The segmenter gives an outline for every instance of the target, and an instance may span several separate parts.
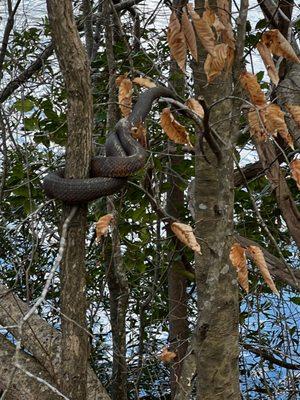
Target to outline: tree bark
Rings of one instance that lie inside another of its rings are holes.
[[[220,144],[222,156],[222,164],[218,165],[215,156],[206,144],[204,148],[205,156],[209,159],[210,164],[205,160],[198,147],[196,152],[195,185],[196,235],[202,242],[202,256],[196,256],[195,267],[198,301],[198,320],[196,329],[195,350],[197,369],[197,395],[200,400],[227,399],[235,400],[240,399],[238,360],[239,351],[238,340],[238,286],[234,271],[229,262],[229,251],[233,230],[233,175],[231,119],[232,105],[230,100],[224,100],[212,109],[210,115],[210,121],[223,140]],[[203,65],[197,65],[194,69],[195,89],[196,95],[203,95],[208,106],[220,98],[220,92],[223,98],[230,95],[232,83],[230,76],[217,78],[210,86],[203,88],[206,83],[206,77],[203,70]],[[204,10],[204,1],[196,1],[196,8]],[[201,48],[200,59],[206,56]],[[209,5],[217,11],[215,2]]]
[[[0,397],[3,391],[7,389],[5,396],[5,400],[33,400],[37,399],[42,400],[62,400],[61,396],[53,392],[45,383],[39,382],[34,378],[27,376],[22,370],[17,369],[13,377],[11,375],[14,368],[14,364],[15,346],[8,340],[0,334]],[[19,358],[19,362],[27,371],[54,386],[56,385],[50,374],[30,355],[20,350]]]
[[[71,0],[47,0],[47,6],[51,30],[60,67],[64,77],[68,99],[68,141],[66,151],[66,177],[83,178],[88,176],[90,165],[92,145],[92,101],[89,62],[77,30],[73,15]],[[86,386],[88,351],[88,337],[85,330],[86,324],[85,272],[85,241],[87,222],[87,206],[80,206],[69,228],[64,261],[61,268],[61,297],[62,329],[61,360],[62,364],[61,385],[65,393],[73,400],[84,400],[86,396]],[[69,206],[64,206],[64,215],[69,214]]]

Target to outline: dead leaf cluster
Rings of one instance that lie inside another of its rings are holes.
[[[185,72],[185,66],[187,51],[188,49],[193,57],[197,62],[198,56],[197,51],[196,34],[202,45],[208,53],[205,63],[205,72],[207,76],[208,83],[212,82],[225,68],[228,72],[232,66],[235,46],[235,41],[230,20],[228,0],[218,0],[218,7],[220,5],[218,15],[209,7],[208,2],[205,3],[205,10],[201,16],[194,10],[191,4],[184,7],[179,21],[175,11],[172,12],[169,23],[167,36],[171,54],[174,59],[183,72]]]
[[[259,42],[256,46],[258,50],[266,68],[268,74],[272,82],[277,85],[279,81],[279,76],[272,55],[284,57],[285,58],[296,63],[300,63],[299,59],[295,53],[291,45],[285,37],[281,33],[278,29],[273,29],[263,33]]]
[[[270,135],[271,136],[276,137],[278,133],[288,145],[293,149],[293,139],[288,130],[285,120],[285,114],[281,109],[279,105],[272,103],[267,103],[265,96],[257,80],[257,76],[246,71],[241,73],[240,82],[242,86],[248,94],[255,108],[249,111],[247,115],[251,134],[253,136],[259,141],[266,141]]]
[[[246,255],[252,259],[257,267],[258,267],[263,278],[266,283],[273,292],[274,293],[279,296],[279,293],[271,276],[269,271],[265,260],[264,255],[260,247],[256,246],[247,246],[246,248],[242,247],[239,243],[234,243],[231,248],[230,253],[230,260],[233,266],[237,271],[238,279],[239,283],[244,290],[248,293],[249,291],[248,270],[247,266]]]

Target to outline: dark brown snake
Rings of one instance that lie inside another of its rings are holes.
[[[97,199],[103,196],[110,195],[118,191],[126,184],[128,176],[144,167],[147,159],[147,151],[131,136],[131,128],[144,121],[148,114],[154,101],[160,97],[168,97],[175,98],[174,93],[165,87],[157,87],[146,90],[139,96],[131,114],[127,119],[123,118],[117,124],[114,131],[108,137],[105,144],[106,156],[99,156],[92,158],[91,165],[91,177],[86,179],[78,179],[64,178],[64,171],[62,170],[50,173],[44,178],[43,187],[48,197],[57,199],[69,204],[73,204],[86,203]]]

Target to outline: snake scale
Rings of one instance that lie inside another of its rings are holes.
[[[153,102],[160,97],[168,97],[175,98],[174,92],[162,86],[158,86],[147,90],[141,94],[139,96],[131,114],[128,118],[121,119],[117,124],[114,131],[110,133],[106,141],[105,146],[106,156],[97,156],[92,158],[91,165],[90,177],[86,179],[80,179],[64,178],[64,171],[63,169],[47,174],[44,179],[43,186],[45,192],[49,198],[54,198],[72,205],[90,202],[104,196],[110,195],[120,190],[127,183],[127,178],[135,172],[143,168],[147,159],[147,151],[131,136],[131,128],[144,121],[152,107]]]

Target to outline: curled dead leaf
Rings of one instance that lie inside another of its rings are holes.
[[[230,253],[230,261],[237,271],[238,279],[238,281],[242,288],[248,293],[249,293],[249,289],[248,272],[245,251],[245,249],[237,243],[235,243],[231,246]]]
[[[270,274],[265,260],[264,255],[260,247],[251,245],[247,247],[249,254],[260,271],[264,280],[272,291],[279,297],[279,293],[272,278]]]
[[[283,57],[292,61],[296,63],[300,63],[300,61],[293,49],[291,45],[278,29],[273,29],[263,33],[261,38],[261,42],[265,44],[270,50],[272,54]]]
[[[175,119],[169,108],[164,108],[161,114],[160,119],[160,124],[163,129],[169,138],[171,140],[179,144],[187,144],[192,147],[192,145],[189,138],[189,135],[184,126],[182,125],[177,121]]]
[[[200,246],[196,239],[195,235],[194,235],[192,227],[186,224],[181,223],[177,222],[175,222],[171,224],[171,228],[174,233],[179,240],[193,250],[199,254],[202,254]]]
[[[188,9],[189,13],[192,19],[196,33],[201,43],[208,53],[212,54],[213,55],[214,54],[215,42],[215,36],[213,31],[208,21],[207,20],[200,17],[199,14],[190,8]]]
[[[217,7],[218,11],[217,12],[221,21],[224,25],[231,22],[230,21],[231,16],[229,0],[217,0]]]
[[[296,181],[298,189],[300,190],[300,159],[294,159],[292,162],[291,160],[290,167],[293,179]]]
[[[204,110],[200,103],[194,98],[189,98],[185,103],[187,107],[193,111],[201,118],[205,117],[204,116]]]
[[[204,65],[204,70],[206,74],[208,83],[209,83],[215,79],[216,77],[220,75],[225,66],[227,58],[228,52],[228,45],[223,43],[222,43],[215,46],[213,55],[209,54],[207,56]]]
[[[182,71],[185,72],[185,64],[187,51],[185,37],[183,32],[179,21],[176,15],[175,10],[171,14],[168,28],[167,37],[170,50],[172,56],[175,60]]]
[[[197,49],[196,38],[194,30],[192,24],[189,19],[189,17],[186,11],[183,11],[181,19],[182,30],[184,34],[187,46],[192,56],[196,61],[198,60]]]
[[[287,109],[298,126],[299,128],[300,126],[300,105],[294,105],[286,103],[285,105]]]
[[[266,129],[264,123],[265,125],[265,119],[264,110],[260,110],[254,109],[256,110],[249,111],[247,115],[250,131],[251,136],[254,136],[257,141],[260,142],[264,142],[266,141],[268,137]]]
[[[97,241],[99,241],[101,237],[106,235],[107,234],[110,223],[112,222],[114,218],[113,214],[107,214],[103,216],[99,218],[99,219],[96,223],[96,235]]]
[[[131,128],[131,133],[134,138],[138,140],[138,141],[143,147],[147,147],[146,134],[146,129],[143,122],[141,120],[137,125]]]
[[[256,75],[254,75],[246,71],[245,71],[241,73],[240,78],[240,82],[242,86],[248,93],[252,102],[254,105],[262,107],[266,105],[266,99],[264,94],[260,87],[259,83],[258,83]]]
[[[119,87],[119,92],[118,97],[119,105],[121,112],[124,117],[128,117],[130,115],[132,107],[132,84],[131,80],[125,77],[125,75],[120,75],[116,80],[116,82]]]
[[[294,148],[292,136],[289,133],[288,128],[285,122],[284,116],[285,114],[277,104],[271,103],[266,107],[265,112],[265,124],[267,131],[271,134],[276,137],[278,132],[284,140],[292,149]]]
[[[156,86],[156,84],[149,79],[147,78],[141,77],[137,77],[133,79],[133,83],[135,83],[142,87],[149,88],[157,87]]]
[[[268,74],[272,82],[277,86],[279,82],[279,76],[274,63],[270,50],[263,42],[259,42],[256,47],[258,50],[266,68]]]
[[[165,363],[168,363],[174,360],[176,357],[177,356],[175,352],[169,351],[170,350],[166,347],[164,348],[163,348],[162,352],[159,356],[160,360]]]

